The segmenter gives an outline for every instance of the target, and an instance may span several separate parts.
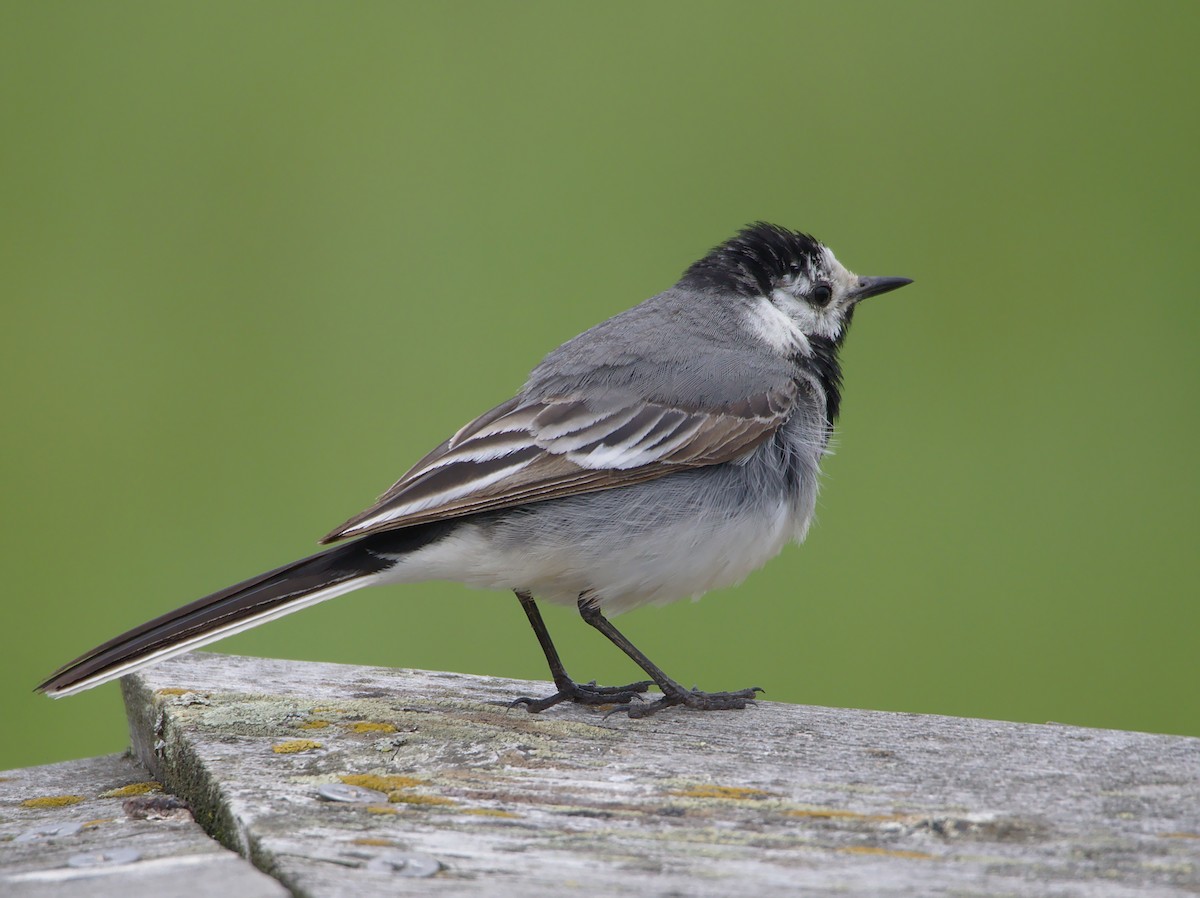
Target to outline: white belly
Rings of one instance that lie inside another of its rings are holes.
[[[788,542],[803,540],[816,499],[816,463],[800,480],[801,488],[788,494],[779,483],[761,484],[762,472],[753,473],[748,466],[733,466],[577,497],[467,519],[445,538],[401,559],[384,577],[397,582],[443,579],[489,589],[524,590],[545,601],[574,605],[582,592],[591,592],[605,612],[615,614],[649,603],[661,604],[738,583],[779,553]]]
[[[446,579],[481,588],[527,591],[542,600],[574,606],[582,592],[593,591],[605,613],[616,614],[649,603],[659,604],[690,596],[696,598],[712,589],[734,585],[775,556],[797,533],[789,511],[781,505],[774,514],[687,522],[649,532],[632,539],[612,541],[578,541],[549,538],[528,542],[520,550],[478,528],[468,526],[400,563],[392,572],[399,581]]]

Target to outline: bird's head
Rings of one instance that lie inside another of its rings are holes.
[[[695,286],[730,292],[748,302],[748,325],[768,342],[785,352],[803,351],[806,341],[815,338],[841,343],[858,302],[868,297],[884,293],[911,283],[908,278],[859,276],[846,269],[824,245],[809,235],[761,222],[745,228],[733,238],[716,247],[689,268],[682,280]]]

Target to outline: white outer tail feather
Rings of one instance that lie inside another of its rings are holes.
[[[215,628],[179,642],[161,648],[59,689],[49,690],[45,694],[55,699],[79,693],[150,665],[176,656],[297,611],[382,581],[386,572],[378,572],[339,582],[273,606],[260,614],[248,616],[224,626]]]

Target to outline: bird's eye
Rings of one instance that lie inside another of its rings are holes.
[[[832,291],[831,287],[825,284],[818,284],[811,291],[809,298],[813,304],[822,307],[828,305],[832,298]]]

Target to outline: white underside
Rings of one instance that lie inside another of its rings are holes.
[[[444,539],[401,559],[395,567],[383,574],[384,582],[408,583],[432,579],[449,580],[484,589],[529,591],[539,600],[574,606],[581,593],[592,590],[601,609],[613,615],[647,604],[661,604],[687,597],[698,598],[708,590],[735,585],[778,554],[788,542],[802,539],[807,525],[796,521],[787,502],[782,502],[769,514],[694,519],[613,540],[599,535],[594,539],[558,538],[551,532],[535,542],[524,542],[519,550],[487,529],[470,525],[462,527]]]

